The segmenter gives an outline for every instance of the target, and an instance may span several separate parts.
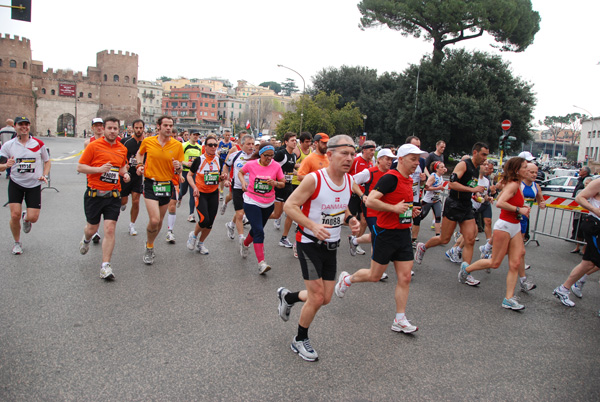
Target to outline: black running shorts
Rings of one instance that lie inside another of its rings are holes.
[[[306,243],[296,242],[298,256],[300,263],[302,274],[304,280],[316,280],[321,278],[324,280],[335,281],[337,262],[337,250],[328,250],[326,245],[320,245],[316,243]]]
[[[8,189],[8,203],[11,204],[11,203],[22,204],[24,199],[27,207],[27,208],[36,209],[41,209],[41,185],[31,188],[27,188],[19,185],[15,183],[11,180],[9,180]]]
[[[474,212],[473,212],[471,199],[467,199],[463,201],[456,200],[452,198],[448,197],[445,201],[443,213],[443,216],[450,220],[455,222],[460,223],[465,221],[474,219]]]
[[[410,228],[404,229],[383,229],[376,225],[372,234],[372,260],[381,265],[386,265],[391,261],[412,261],[414,257],[412,246],[411,233]]]
[[[103,216],[105,221],[108,220],[112,220],[117,221],[120,213],[121,203],[121,197],[115,197],[104,198],[100,197],[88,197],[88,190],[86,189],[84,196],[84,210],[87,222],[92,225],[96,225],[100,223],[101,217]]]

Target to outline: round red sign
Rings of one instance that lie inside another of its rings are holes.
[[[509,130],[511,127],[511,121],[509,120],[504,120],[502,123],[502,129],[505,130]]]

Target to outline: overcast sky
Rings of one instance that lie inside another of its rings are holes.
[[[283,82],[287,77],[296,79],[297,85],[302,89],[301,79],[292,72],[276,66],[282,64],[302,73],[308,87],[313,76],[324,67],[367,66],[380,72],[391,71],[402,72],[410,63],[417,63],[423,55],[432,51],[432,44],[385,28],[377,28],[361,31],[358,27],[360,17],[355,0],[307,0],[297,1],[275,0],[166,1],[86,0],[33,0],[32,23],[10,20],[10,9],[0,8],[1,32],[30,38],[34,59],[44,62],[44,68],[67,69],[86,72],[88,66],[95,66],[97,51],[110,49],[134,52],[139,55],[139,79],[153,80],[161,76],[196,78],[218,77],[228,79],[235,85],[238,79],[244,79],[253,84],[269,81]],[[536,121],[547,115],[562,115],[573,112],[583,112],[572,105],[583,107],[596,116],[600,115],[600,56],[598,18],[600,14],[600,0],[532,0],[533,8],[541,14],[541,28],[531,46],[523,53],[502,53],[503,58],[511,63],[514,74],[533,84],[539,101],[533,115]],[[485,37],[461,42],[455,46],[481,50],[496,54],[500,53],[488,45],[493,41]]]

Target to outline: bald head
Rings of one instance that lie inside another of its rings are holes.
[[[6,125],[9,126],[14,127],[14,120],[12,119],[7,119],[6,121]]]

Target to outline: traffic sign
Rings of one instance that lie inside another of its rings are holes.
[[[509,130],[511,127],[511,121],[509,120],[504,120],[501,125],[503,130]]]

